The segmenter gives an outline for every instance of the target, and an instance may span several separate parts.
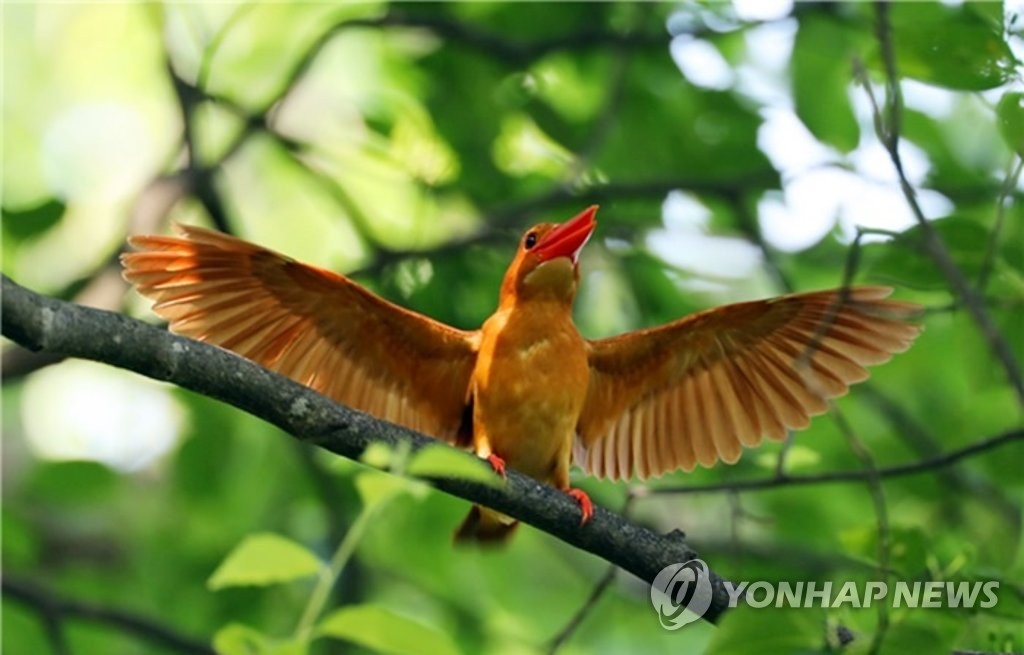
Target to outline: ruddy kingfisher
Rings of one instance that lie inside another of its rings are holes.
[[[808,426],[810,417],[825,412],[829,401],[869,375],[863,366],[881,363],[909,347],[921,328],[906,321],[918,313],[917,305],[887,299],[892,289],[874,286],[793,294],[705,310],[664,325],[601,339],[584,339],[573,324],[572,311],[579,280],[578,256],[596,228],[594,205],[563,224],[542,223],[526,230],[501,284],[497,310],[475,331],[456,329],[378,297],[345,276],[305,264],[225,234],[193,226],[175,225],[181,236],[134,236],[128,241],[137,250],[123,255],[124,274],[175,332],[226,348],[310,387],[343,404],[475,452],[503,475],[506,464],[577,499],[585,523],[594,511],[586,492],[570,486],[570,461],[598,478],[640,478],[738,460],[742,449]],[[458,540],[495,541],[508,537],[517,522],[491,509],[475,506],[455,534]]]

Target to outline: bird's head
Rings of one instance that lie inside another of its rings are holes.
[[[571,303],[576,291],[578,279],[578,260],[580,253],[596,227],[595,215],[598,207],[594,204],[563,224],[544,223],[533,226],[522,235],[516,255],[505,276],[502,287],[502,302],[547,298]]]

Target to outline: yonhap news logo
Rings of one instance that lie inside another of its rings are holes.
[[[767,607],[806,608],[870,608],[875,603],[887,603],[894,608],[993,608],[998,602],[999,581],[898,581],[892,584],[882,581],[846,582],[840,585],[830,581],[732,582],[723,580],[722,585],[728,597],[728,607],[734,608],[741,602],[754,609]],[[651,602],[665,630],[676,630],[700,618],[709,609],[713,594],[708,566],[703,560],[694,559],[683,563],[671,564],[660,571],[651,585]]]
[[[713,596],[708,567],[704,560],[694,559],[683,563],[671,564],[660,571],[653,581],[651,589],[651,601],[658,615],[661,626],[667,630],[676,630],[700,618],[709,608]]]

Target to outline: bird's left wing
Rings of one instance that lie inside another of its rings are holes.
[[[844,394],[850,385],[869,376],[863,367],[887,361],[893,353],[907,349],[921,328],[903,321],[919,313],[917,305],[885,299],[892,291],[884,287],[850,288],[846,298],[840,291],[811,292],[725,306],[701,312],[663,326],[589,342],[590,382],[574,448],[574,461],[592,475],[614,479],[651,476],[678,469],[692,470],[696,463],[710,467],[720,458],[728,463],[737,460],[743,447],[756,445],[766,436],[777,441],[784,438],[787,430],[807,427],[810,417],[825,412],[828,399]]]
[[[450,442],[457,442],[479,339],[477,332],[461,331],[385,301],[344,276],[297,262],[274,252],[221,233],[191,226],[175,225],[182,237],[136,236],[129,241],[138,251],[122,255],[125,279],[135,284],[140,293],[156,301],[153,311],[169,321],[172,331],[224,347],[308,386],[341,403]]]

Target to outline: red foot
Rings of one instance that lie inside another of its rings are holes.
[[[503,479],[507,479],[506,470],[506,465],[504,459],[495,454],[491,453],[486,459],[496,473],[500,475]]]
[[[594,511],[593,504],[586,492],[577,488],[568,488],[565,492],[579,503],[582,513],[581,526],[585,524],[592,518]]]

